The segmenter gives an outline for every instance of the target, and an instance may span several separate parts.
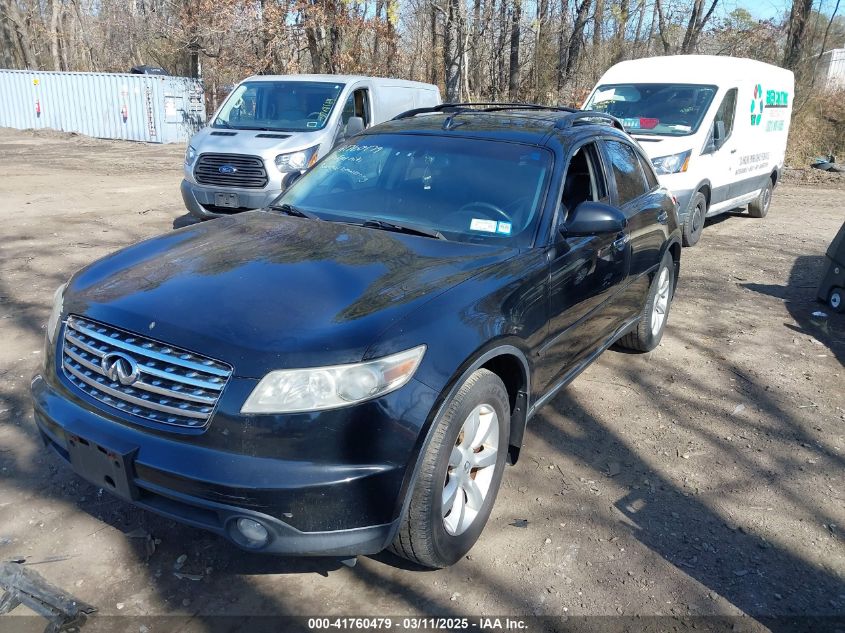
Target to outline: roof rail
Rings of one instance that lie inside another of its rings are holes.
[[[401,113],[392,119],[399,120],[413,117],[419,114],[446,112],[493,112],[503,110],[523,109],[528,110],[543,110],[570,113],[579,112],[575,109],[561,106],[549,106],[540,104],[524,103],[480,102],[446,102],[436,106],[412,109]]]
[[[624,132],[624,128],[620,120],[609,114],[603,112],[592,110],[579,110],[574,112],[569,116],[558,121],[555,125],[556,128],[562,129],[580,123],[606,123]]]

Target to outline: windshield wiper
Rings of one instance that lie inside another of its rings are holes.
[[[270,205],[272,209],[280,211],[285,214],[291,216],[305,218],[314,220],[318,220],[318,217],[308,212],[287,203],[284,203],[280,205]]]
[[[360,226],[410,234],[425,237],[433,238],[441,240],[446,240],[445,236],[440,231],[406,225],[402,225],[382,220],[368,220],[360,224]]]
[[[214,127],[217,127],[218,124],[222,124],[222,128],[223,127],[230,129],[235,129],[228,121],[221,118],[217,118],[214,123]]]

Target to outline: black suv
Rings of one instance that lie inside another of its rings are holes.
[[[658,183],[649,160],[613,118],[599,113],[517,104],[445,104],[432,109],[412,111],[349,140],[301,177],[271,208],[223,218],[144,241],[91,264],[58,290],[48,326],[46,364],[32,385],[36,421],[46,443],[88,480],[143,508],[217,533],[250,550],[289,554],[350,556],[389,548],[429,567],[452,565],[477,541],[491,511],[507,462],[516,462],[530,417],[613,343],[635,351],[650,351],[661,340],[679,269],[680,240],[675,201]]]

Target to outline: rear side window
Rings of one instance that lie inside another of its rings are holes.
[[[633,147],[626,143],[619,141],[605,140],[604,144],[611,168],[611,178],[615,181],[617,194],[617,204],[621,206],[647,192],[651,188],[646,185],[646,178],[637,153]]]

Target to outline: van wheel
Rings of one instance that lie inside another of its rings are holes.
[[[671,255],[668,251],[664,256],[658,269],[652,280],[645,304],[635,327],[618,341],[617,345],[625,349],[638,352],[649,352],[658,346],[663,336],[674,291],[674,263]]]
[[[772,182],[770,178],[760,192],[757,198],[748,204],[748,210],[751,217],[758,218],[763,218],[767,216],[771,200],[772,190]]]
[[[705,218],[707,209],[707,202],[705,196],[700,192],[696,192],[693,197],[690,204],[690,210],[687,216],[684,224],[682,237],[683,241],[683,246],[688,247],[694,246],[699,240],[704,227]]]
[[[502,479],[508,446],[510,414],[508,393],[501,379],[490,370],[480,369],[472,374],[445,408],[445,412],[435,423],[432,440],[425,450],[417,477],[412,489],[409,506],[401,519],[399,531],[390,549],[396,554],[427,567],[440,568],[454,564],[470,550],[479,537],[489,517]]]

